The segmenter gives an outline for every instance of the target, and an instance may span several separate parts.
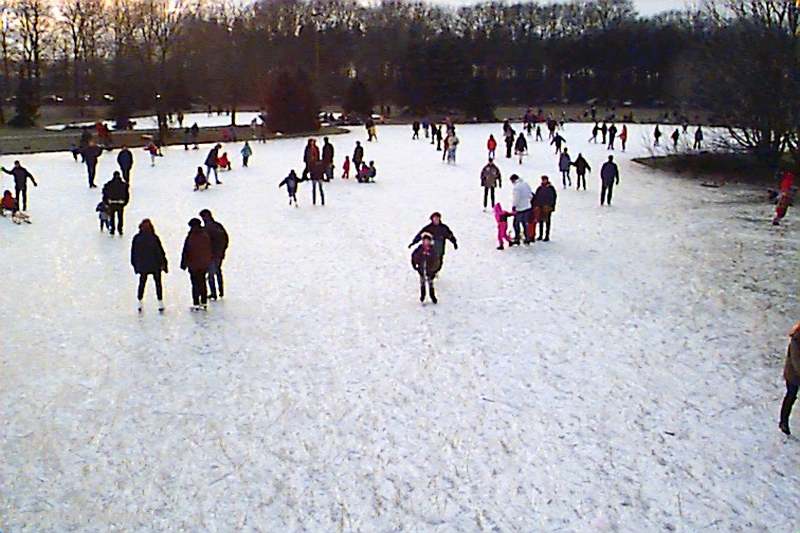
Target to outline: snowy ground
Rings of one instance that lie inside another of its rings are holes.
[[[190,127],[196,122],[200,128],[211,127],[220,127],[230,125],[230,114],[218,114],[215,112],[210,115],[206,113],[188,113],[184,115],[183,127]],[[131,120],[135,122],[133,130],[150,130],[158,128],[157,117],[153,115],[145,117],[135,117]],[[238,125],[249,125],[254,118],[259,118],[260,112],[237,112],[236,121]],[[67,126],[72,127],[94,126],[96,121],[79,123],[61,124],[48,125],[45,129],[56,131],[63,131]],[[177,120],[173,115],[173,122],[170,123],[170,127],[179,128]],[[104,121],[109,128],[113,128],[113,121]]]
[[[408,127],[379,128],[380,143],[364,145],[380,171],[377,185],[337,181],[327,186],[328,206],[313,208],[307,184],[300,188],[301,209],[290,208],[277,183],[300,158],[303,139],[256,144],[251,168],[223,174],[224,185],[199,194],[191,191],[194,170],[206,153],[173,148],[152,169],[138,150],[125,238],[99,234],[94,211],[100,192],[87,190],[83,170],[67,153],[25,157],[41,186],[29,192],[33,226],[16,226],[0,218],[0,248],[5,282],[0,297],[0,531],[126,530],[253,531],[795,531],[800,527],[796,439],[785,440],[776,428],[787,330],[798,317],[796,258],[799,225],[792,210],[785,226],[769,226],[772,206],[748,202],[754,191],[731,186],[717,190],[648,170],[628,160],[645,152],[633,127],[628,154],[619,153],[622,175],[613,208],[599,208],[597,172],[606,153],[599,145],[587,145],[588,125],[570,125],[564,133],[572,153],[583,151],[594,168],[587,192],[561,191],[550,243],[496,252],[494,219],[482,211],[479,175],[487,133],[500,134],[499,126],[462,126],[458,166],[445,166],[426,141],[411,141]],[[187,220],[204,207],[211,208],[232,235],[226,270],[228,296],[205,314],[190,313],[189,278],[177,267]],[[406,245],[433,210],[440,210],[462,244],[447,254],[436,306],[421,307]],[[135,313],[135,278],[128,262],[130,241],[140,218],[151,217],[167,248],[171,269],[165,279],[167,314],[159,317],[150,286],[143,317]],[[544,171],[555,177],[556,160],[548,146],[536,143],[523,166],[501,159],[501,170],[535,182]],[[363,133],[360,129],[335,139],[337,163]],[[102,157],[99,176],[110,176],[115,155]],[[509,205],[511,189],[505,180],[499,199]]]

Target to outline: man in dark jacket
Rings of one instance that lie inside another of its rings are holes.
[[[494,164],[493,159],[490,158],[488,162],[481,171],[481,184],[484,189],[483,201],[484,209],[486,209],[489,198],[491,195],[491,206],[494,207],[495,203],[495,187],[499,186],[502,189],[502,180],[499,168]]]
[[[88,145],[83,149],[82,153],[84,161],[87,167],[89,187],[92,188],[96,188],[95,181],[97,163],[99,158],[102,154],[103,148],[97,145],[94,141],[90,141]]]
[[[610,207],[611,204],[614,185],[619,183],[619,171],[617,166],[613,160],[613,156],[609,156],[607,162],[602,165],[601,172],[601,180],[602,184],[601,193],[601,206],[607,202]]]
[[[160,311],[164,311],[161,272],[168,273],[168,262],[161,241],[155,233],[150,219],[144,219],[139,226],[139,233],[133,237],[131,249],[131,263],[135,272],[139,277],[139,283],[137,292],[138,310],[142,312],[142,303],[147,279],[149,275],[153,276]]]
[[[324,141],[322,153],[322,159],[326,181],[329,181],[333,179],[334,171],[334,147],[329,141],[328,137],[324,137],[323,141]]]
[[[617,134],[617,127],[612,123],[608,129],[608,150],[614,150],[615,148],[614,143],[615,145],[615,141]]]
[[[356,175],[360,169],[362,163],[364,158],[364,150],[360,142],[361,141],[356,141],[356,147],[355,147],[352,159],[355,169]]]
[[[29,178],[34,185],[34,186],[38,187],[38,185],[31,173],[26,168],[22,167],[19,161],[14,161],[14,166],[10,171],[3,167],[1,167],[2,171],[5,173],[13,176],[15,187],[15,196],[17,208],[27,212],[27,182]]]
[[[414,238],[408,248],[411,248],[421,240],[424,233],[428,233],[432,236],[436,253],[439,259],[442,263],[445,255],[446,239],[452,242],[454,249],[458,249],[457,240],[453,233],[447,225],[441,222],[441,214],[435,211],[430,217],[431,223],[422,228]]]
[[[423,232],[421,236],[422,244],[416,248],[412,254],[411,259],[412,268],[418,272],[420,279],[420,302],[424,302],[426,297],[426,285],[432,302],[436,304],[438,303],[433,282],[436,275],[441,267],[441,257],[437,254],[431,233]]]
[[[192,286],[193,310],[207,309],[207,296],[206,275],[212,259],[212,253],[211,240],[207,232],[203,229],[201,220],[194,218],[189,221],[190,230],[185,240],[182,253],[181,270],[188,270]]]
[[[133,164],[133,156],[131,152],[124,144],[117,157],[117,161],[121,171],[124,181],[129,182],[130,180],[130,174]]]
[[[119,171],[114,171],[112,179],[104,185],[102,192],[102,199],[108,206],[108,212],[110,220],[110,235],[114,235],[117,228],[121,237],[123,233],[124,208],[129,203],[129,186],[122,178]]]
[[[221,144],[216,144],[209,152],[205,161],[205,165],[207,168],[206,174],[209,181],[211,176],[212,170],[214,175],[216,184],[222,184],[218,178],[218,165],[219,151],[221,148]]]
[[[203,209],[199,214],[204,224],[204,228],[211,241],[212,255],[212,260],[208,268],[208,283],[210,291],[210,300],[217,300],[217,285],[219,289],[219,298],[224,297],[224,285],[222,269],[222,264],[224,260],[229,242],[229,237],[224,227],[219,222],[215,221],[209,209]]]
[[[587,171],[591,171],[591,168],[586,159],[579,152],[577,159],[571,164],[576,167],[577,179],[577,189],[580,190],[582,184],[584,190],[586,190],[586,175]]]
[[[792,329],[784,367],[784,377],[786,384],[786,392],[781,407],[779,427],[781,431],[787,435],[791,434],[789,426],[789,420],[800,386],[800,321]]]
[[[542,176],[540,185],[535,192],[534,201],[534,207],[539,209],[539,233],[538,240],[549,241],[552,214],[555,210],[557,199],[557,192],[550,182],[548,176]]]

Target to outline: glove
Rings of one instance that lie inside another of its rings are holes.
[[[456,250],[458,249],[458,245],[457,243],[453,243],[454,249]]]
[[[409,249],[413,247],[414,245],[414,243],[412,243],[408,245],[408,247]]]

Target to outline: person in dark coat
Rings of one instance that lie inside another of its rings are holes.
[[[193,310],[207,309],[207,294],[206,275],[210,264],[213,258],[211,240],[207,232],[203,229],[201,221],[193,217],[189,222],[190,230],[185,240],[181,260],[181,269],[189,272],[192,288]]]
[[[199,149],[198,142],[199,135],[200,131],[200,129],[197,123],[194,123],[190,129],[190,132],[193,143],[194,144],[193,149],[195,150]]]
[[[208,180],[210,181],[212,170],[214,175],[216,184],[222,184],[218,178],[218,170],[219,150],[222,148],[220,144],[216,144],[209,152],[205,161],[205,165],[207,169],[206,175]]]
[[[421,229],[414,238],[408,247],[411,248],[421,240],[424,233],[428,233],[432,236],[434,243],[434,247],[441,263],[445,257],[446,246],[446,241],[449,240],[453,245],[454,249],[458,249],[457,240],[453,233],[447,225],[441,222],[441,214],[435,211],[430,217],[431,223]]]
[[[318,148],[314,139],[309,139],[304,150],[303,161],[305,165],[302,175],[302,180],[306,180],[314,167],[316,167],[318,162],[320,161],[320,153]]]
[[[656,147],[660,145],[660,139],[662,135],[659,125],[656,125],[654,131],[654,146],[657,146]]]
[[[616,139],[617,133],[617,127],[612,123],[608,129],[608,150],[614,150],[615,148],[614,144]]]
[[[580,190],[582,184],[584,190],[586,190],[586,177],[587,171],[591,171],[591,167],[581,153],[579,153],[577,159],[572,163],[574,167],[575,165],[577,176],[577,189]]]
[[[671,136],[673,143],[673,149],[677,151],[680,138],[680,133],[678,128],[676,128]]]
[[[108,205],[108,209],[110,220],[110,235],[114,235],[116,229],[121,237],[123,234],[124,210],[129,201],[129,185],[123,180],[119,171],[114,171],[112,179],[105,184],[102,191],[102,199]]]
[[[790,340],[787,352],[783,375],[786,383],[786,392],[781,406],[779,426],[780,430],[787,435],[791,434],[789,426],[789,420],[794,402],[795,403],[800,385],[800,322],[794,325],[790,333]]]
[[[602,138],[602,142],[605,146],[607,139],[608,127],[606,123],[604,122],[601,127],[600,130]]]
[[[324,141],[322,152],[322,156],[323,168],[326,181],[331,181],[334,176],[334,147],[329,141],[328,137],[324,137],[323,141]]]
[[[619,185],[619,171],[617,166],[613,159],[613,156],[609,156],[607,162],[602,165],[601,172],[601,180],[602,184],[601,191],[601,206],[607,202],[610,207],[611,204],[614,185]]]
[[[356,172],[360,169],[362,163],[364,158],[364,150],[360,142],[361,141],[356,141],[356,147],[355,147],[352,159]]]
[[[419,139],[420,122],[416,120],[412,122],[412,140]]]
[[[291,170],[288,176],[281,181],[278,186],[279,188],[285,185],[287,187],[287,191],[289,198],[289,203],[290,207],[294,202],[294,207],[298,207],[297,199],[296,194],[298,187],[299,179],[296,174],[294,170]]]
[[[36,188],[38,185],[31,173],[26,168],[22,167],[19,161],[14,161],[14,165],[12,169],[8,170],[4,167],[0,167],[1,171],[12,176],[13,176],[15,187],[15,197],[17,208],[21,208],[22,211],[27,211],[27,181],[30,180]]]
[[[131,181],[130,180],[130,174],[133,164],[133,156],[131,151],[124,144],[117,157],[117,161],[121,171],[123,179],[127,182]]]
[[[515,141],[515,131],[509,124],[508,126],[504,125],[504,139],[506,147],[506,158],[512,158],[512,152]]]
[[[95,181],[97,163],[99,158],[102,154],[103,148],[99,146],[93,141],[89,141],[88,145],[82,150],[82,156],[87,168],[89,187],[92,188],[96,188]]]
[[[523,156],[527,153],[528,149],[527,141],[525,137],[524,133],[521,132],[517,138],[515,145],[515,152],[517,156],[518,154],[519,160],[519,164],[522,164],[523,160]]]
[[[498,187],[502,188],[502,177],[499,168],[494,164],[493,159],[490,158],[488,162],[481,171],[480,180],[481,178],[481,184],[484,189],[483,201],[484,211],[487,207],[487,202],[491,196],[491,206],[494,207],[495,203],[495,188]]]
[[[161,272],[168,273],[168,262],[161,241],[155,232],[150,219],[144,219],[139,226],[139,232],[133,239],[131,249],[131,262],[135,273],[140,276],[137,293],[138,305],[138,311],[142,313],[145,287],[148,276],[152,275],[155,283],[159,312],[164,310]]]
[[[565,138],[558,133],[556,133],[553,138],[550,145],[554,145],[556,149],[555,153],[560,154],[562,150],[562,146],[565,141],[566,141]]]
[[[441,268],[441,257],[437,254],[432,235],[424,231],[420,236],[422,243],[412,252],[411,261],[412,267],[419,274],[420,282],[420,302],[424,302],[426,298],[426,287],[431,300],[434,304],[438,303],[433,282],[436,275]]]
[[[557,196],[556,190],[550,182],[548,176],[542,176],[540,185],[535,192],[533,203],[534,207],[538,208],[539,218],[539,235],[537,240],[550,241],[551,217],[556,208]]]
[[[704,139],[704,136],[701,125],[700,127],[699,125],[695,133],[694,139],[693,150],[700,150],[702,146],[702,143]]]
[[[207,209],[202,209],[199,214],[204,224],[204,228],[211,240],[212,252],[212,260],[208,268],[208,283],[210,291],[209,298],[214,301],[217,300],[217,294],[220,298],[224,297],[224,283],[222,270],[222,266],[229,243],[229,237],[224,227],[214,219],[211,211]],[[217,287],[220,291],[217,293]]]

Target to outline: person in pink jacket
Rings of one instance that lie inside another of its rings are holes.
[[[513,214],[504,210],[499,202],[494,205],[494,212],[497,228],[498,250],[504,250],[504,242],[508,242],[510,244],[512,241],[508,234],[508,218],[513,215]]]
[[[622,147],[622,151],[625,151],[628,137],[628,132],[627,125],[623,125],[622,130],[619,136],[619,138],[621,142]]]

